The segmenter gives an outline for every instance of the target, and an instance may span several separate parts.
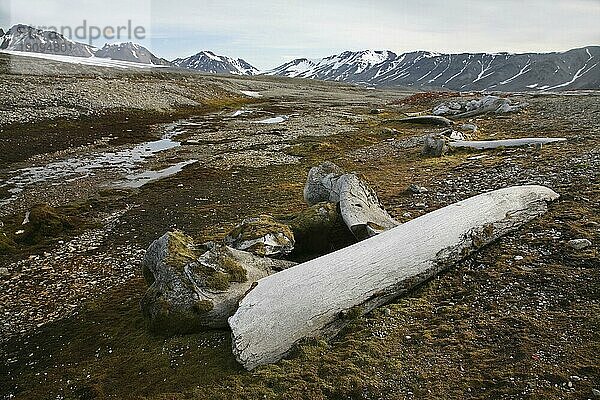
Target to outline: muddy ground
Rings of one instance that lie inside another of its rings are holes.
[[[20,192],[9,192],[15,185],[0,186],[0,199],[12,198],[1,209],[2,231],[11,239],[10,248],[0,253],[0,262],[9,272],[0,278],[0,355],[0,394],[5,398],[94,398],[207,399],[211,398],[402,399],[492,398],[555,399],[594,398],[593,389],[600,390],[600,287],[599,283],[600,203],[599,97],[592,93],[577,95],[512,95],[513,100],[531,103],[525,111],[505,117],[485,116],[469,121],[478,125],[477,140],[532,136],[562,136],[569,140],[541,148],[504,148],[488,151],[457,151],[441,158],[426,158],[420,155],[419,139],[439,128],[385,122],[410,112],[425,111],[444,99],[307,81],[225,78],[166,73],[135,76],[153,86],[200,82],[220,88],[213,97],[197,95],[194,106],[174,103],[167,109],[94,108],[94,113],[53,115],[33,122],[4,125],[0,134],[3,157],[0,178],[5,183],[33,165],[43,169],[67,159],[85,160],[160,139],[167,132],[176,132],[177,146],[155,153],[132,166],[104,165],[87,174],[76,168],[63,177],[22,184]],[[561,194],[546,215],[505,237],[389,305],[356,320],[332,342],[310,341],[300,346],[289,359],[245,373],[233,359],[228,331],[215,331],[169,338],[148,334],[138,304],[146,288],[139,263],[148,244],[169,229],[181,229],[200,240],[217,239],[241,219],[263,213],[284,216],[306,208],[301,194],[308,168],[327,159],[360,174],[374,187],[389,212],[402,222],[484,191],[516,184],[542,183]],[[62,225],[37,241],[27,243],[17,235],[27,212],[40,202],[54,207]],[[161,170],[194,159],[179,172],[135,188],[136,173]],[[9,75],[4,79],[36,92],[35,77]],[[67,77],[94,90],[106,90],[81,74]],[[593,245],[581,251],[570,248],[567,241],[586,237]],[[132,77],[110,71],[102,76],[121,85]],[[412,193],[406,189],[412,183],[427,187],[426,193]],[[277,124],[256,123],[279,115],[289,119]],[[63,77],[44,81],[46,85],[65,85]],[[8,101],[2,110],[16,116],[14,104]],[[240,94],[242,90],[260,93],[260,97]],[[370,114],[372,108],[381,108],[383,113]],[[52,100],[55,91],[43,91]]]

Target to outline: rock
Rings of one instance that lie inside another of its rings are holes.
[[[30,244],[36,244],[47,239],[59,236],[65,232],[75,228],[75,223],[73,219],[63,214],[57,209],[44,204],[34,205],[29,212],[28,210],[26,221],[23,226],[22,233],[18,240]]]
[[[8,277],[10,276],[10,272],[9,272],[8,268],[4,267],[0,267],[0,277]]]
[[[322,202],[314,205],[300,213],[288,223],[293,232],[295,240],[294,254],[324,254],[347,246],[355,242],[354,237],[344,222],[336,203],[330,202]]]
[[[382,131],[383,134],[394,134],[398,133],[398,130],[391,128],[383,128]]]
[[[600,398],[600,390],[593,388],[592,391],[593,396],[597,398]]]
[[[477,131],[478,129],[478,127],[474,124],[461,124],[459,128],[465,131],[473,133]]]
[[[256,218],[249,218],[244,220],[226,235],[224,242],[229,246],[236,249],[250,252],[260,256],[284,256],[288,254],[293,250],[295,243],[294,234],[288,226],[277,221],[270,216],[262,215]]]
[[[384,111],[381,109],[375,108],[370,110],[370,114],[380,114]]]
[[[568,241],[568,245],[572,248],[576,250],[582,250],[586,248],[591,246],[593,244],[587,239],[584,238],[580,239],[576,239],[570,240]]]
[[[415,194],[426,193],[428,192],[428,189],[422,186],[420,186],[416,184],[411,184],[408,189],[411,192]]]
[[[446,139],[441,136],[443,135],[427,135],[425,139],[422,149],[421,154],[428,157],[440,157],[447,153],[448,147],[446,143]]]
[[[152,243],[147,250],[142,264],[144,276],[149,286],[140,303],[143,314],[151,330],[166,335],[194,332],[209,328],[221,328],[227,326],[227,318],[235,312],[239,301],[252,286],[254,282],[275,272],[296,265],[292,262],[260,257],[222,245],[214,245],[211,250],[203,252],[197,250],[192,238],[179,231],[167,233]]]

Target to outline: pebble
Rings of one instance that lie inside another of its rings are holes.
[[[4,267],[0,267],[0,277],[6,277],[10,276],[10,272],[9,272],[8,268]]]
[[[576,250],[582,250],[586,248],[591,246],[593,244],[587,239],[574,239],[568,241],[568,245],[572,248]]]
[[[416,184],[412,184],[409,186],[409,190],[413,193],[418,194],[423,193],[427,193],[428,191],[428,189],[422,186]]]

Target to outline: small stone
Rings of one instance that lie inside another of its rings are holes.
[[[448,147],[446,144],[446,140],[443,135],[428,135],[425,139],[424,144],[421,151],[421,154],[428,157],[440,157],[444,155],[448,151]]]
[[[370,110],[370,114],[379,114],[383,112],[383,110],[381,109],[375,108]]]
[[[9,270],[5,267],[0,267],[0,277],[6,277],[10,276],[10,274]]]
[[[594,397],[599,398],[600,398],[600,390],[594,388],[593,390],[592,388],[592,393]]]
[[[514,259],[516,261],[520,261],[524,259],[524,257],[522,256],[515,256]]]
[[[408,189],[413,193],[417,194],[422,193],[427,193],[428,191],[428,189],[422,186],[420,186],[416,184],[411,184]]]
[[[591,241],[587,239],[574,239],[568,241],[568,245],[572,248],[576,250],[582,250],[592,245]]]

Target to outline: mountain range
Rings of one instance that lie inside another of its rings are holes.
[[[463,91],[495,90],[506,91],[600,89],[600,46],[588,46],[563,52],[514,54],[510,53],[476,53],[444,54],[425,51],[416,51],[399,54],[389,51],[347,51],[320,59],[299,58],[261,73],[265,75],[337,81],[373,87],[389,87],[427,89],[445,89]],[[178,58],[170,62],[156,56],[143,46],[130,42],[105,45],[101,50],[86,44],[72,41],[55,32],[39,30],[26,25],[15,25],[6,32],[0,31],[0,50],[27,51],[83,57],[95,57],[149,64],[186,68],[208,73],[246,75],[257,75],[261,72],[243,59],[217,55],[210,51],[203,51],[185,58]]]
[[[70,40],[61,34],[56,32],[38,29],[23,24],[14,26],[5,32],[0,29],[0,50],[32,52],[75,57],[94,57],[148,64],[171,66],[172,64],[166,60],[157,57],[144,47],[131,42],[121,43],[105,44],[103,48],[98,49],[90,45]]]
[[[452,90],[491,90],[510,91],[539,90],[600,89],[600,46],[589,46],[564,52],[515,54],[505,53],[478,53],[444,54],[423,51],[419,51],[397,54],[390,51],[373,51],[345,52],[317,60],[302,58],[291,61],[264,73],[270,75],[339,81],[381,87],[414,87],[422,89],[437,88],[444,88]]]

